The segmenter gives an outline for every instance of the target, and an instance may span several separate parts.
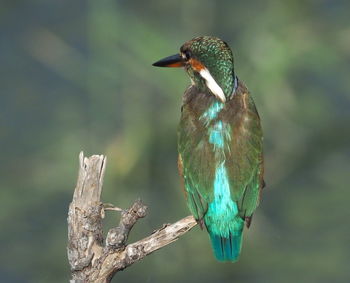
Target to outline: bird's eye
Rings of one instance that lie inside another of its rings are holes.
[[[191,58],[191,52],[188,50],[187,49],[184,53],[185,59],[188,60]]]

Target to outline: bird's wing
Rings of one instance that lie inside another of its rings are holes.
[[[243,93],[237,98],[241,101],[233,101],[232,103],[240,104],[239,109],[231,119],[232,137],[230,147],[226,155],[226,166],[228,171],[231,194],[232,198],[237,203],[240,215],[242,218],[247,220],[247,225],[249,226],[251,217],[259,203],[260,193],[264,183],[263,178],[263,138],[259,115],[256,109],[253,101],[249,93]]]
[[[200,220],[203,218],[208,208],[208,204],[213,200],[213,183],[215,171],[214,156],[212,149],[212,145],[208,143],[207,131],[198,120],[198,116],[196,114],[189,110],[188,106],[184,106],[178,130],[179,169],[180,173],[182,177],[188,206],[195,219]]]

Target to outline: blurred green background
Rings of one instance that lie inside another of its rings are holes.
[[[350,240],[349,210],[350,112],[350,2],[329,0],[293,1],[184,1],[129,1],[105,0],[71,1],[17,0],[2,2],[0,9],[0,70],[1,74],[0,123],[1,160],[0,165],[0,242],[0,282],[67,282],[70,276],[66,253],[67,229],[66,218],[77,175],[79,150],[84,150],[85,154],[107,154],[108,160],[103,200],[126,208],[139,196],[149,207],[149,215],[138,223],[132,233],[130,241],[142,238],[164,223],[173,222],[189,214],[181,191],[177,169],[176,130],[180,113],[181,97],[189,81],[183,70],[152,68],[151,63],[165,56],[174,54],[185,41],[200,35],[215,35],[227,41],[234,51],[237,75],[247,84],[254,98],[262,120],[265,138],[266,188],[250,229],[245,232],[242,257],[235,265],[215,262],[207,235],[197,227],[178,241],[116,275],[113,282],[350,282]],[[105,222],[106,230],[117,223],[119,214],[109,212]]]

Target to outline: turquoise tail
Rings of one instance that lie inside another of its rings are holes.
[[[215,233],[208,230],[214,252],[214,254],[217,260],[222,261],[229,261],[233,262],[238,260],[241,251],[242,241],[242,230],[230,232],[229,236],[227,237],[223,237]]]
[[[242,233],[244,225],[244,220],[240,217],[237,204],[236,202],[232,200],[231,195],[228,175],[223,161],[216,169],[214,184],[214,197],[213,201],[209,203],[207,212],[204,217],[204,221],[210,236],[211,241],[215,256],[220,261],[229,261],[233,262],[238,260],[241,251],[242,239]]]

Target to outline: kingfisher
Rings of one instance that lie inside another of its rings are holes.
[[[184,189],[188,207],[201,228],[205,228],[209,234],[215,257],[220,261],[237,261],[241,252],[243,228],[250,226],[253,214],[260,201],[260,195],[264,186],[263,171],[263,135],[259,116],[253,100],[247,88],[241,80],[236,76],[232,51],[226,42],[218,38],[210,36],[202,36],[193,39],[183,44],[178,54],[170,56],[155,62],[152,66],[163,67],[183,67],[191,79],[191,84],[186,90],[183,96],[180,122],[178,128],[178,166]]]

